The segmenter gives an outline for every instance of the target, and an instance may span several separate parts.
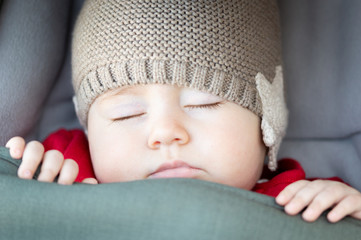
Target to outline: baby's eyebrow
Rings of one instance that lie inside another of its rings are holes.
[[[99,98],[100,102],[103,102],[121,96],[131,95],[132,96],[138,96],[143,95],[143,92],[141,86],[125,86],[112,90],[110,90],[100,97]]]
[[[112,90],[110,90],[103,95],[97,98],[97,102],[103,106],[108,104],[106,103],[115,103],[119,101],[119,98],[120,100],[122,96],[128,96],[133,97],[142,96],[144,93],[143,88],[139,85],[135,85],[137,86],[128,86],[120,87],[116,89]]]
[[[123,86],[125,87],[121,87],[110,91],[109,94],[110,94],[109,96],[123,95],[130,94],[136,95],[139,94],[139,89],[136,89],[140,87],[138,86],[139,87],[131,86]]]

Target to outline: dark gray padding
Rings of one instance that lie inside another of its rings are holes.
[[[0,15],[0,50],[1,54],[0,61],[0,123],[0,144],[3,145],[11,137],[15,135],[27,135],[34,126],[41,116],[42,108],[52,86],[59,76],[59,72],[63,63],[66,44],[66,39],[68,32],[69,0],[29,0],[25,1],[19,0],[4,0],[2,4]]]
[[[309,177],[325,177],[336,175],[361,190],[361,66],[361,17],[360,13],[361,1],[355,0],[331,0],[327,1],[319,0],[280,0],[283,35],[284,66],[287,89],[287,98],[290,111],[289,126],[287,136],[281,148],[280,157],[293,157],[300,161],[305,168]]]
[[[27,137],[28,140],[32,139],[41,140],[45,139],[50,133],[62,128],[72,129],[77,128],[82,128],[77,118],[72,101],[72,98],[74,94],[71,79],[71,40],[74,23],[83,3],[83,0],[73,0],[69,11],[71,16],[67,38],[67,47],[64,53],[65,55],[65,60],[63,64],[57,80],[51,90],[49,96],[44,105],[42,116],[39,121]]]

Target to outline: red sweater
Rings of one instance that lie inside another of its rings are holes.
[[[46,151],[54,149],[58,150],[63,153],[65,159],[74,159],[79,164],[79,173],[76,179],[76,182],[80,182],[86,178],[95,178],[95,175],[92,166],[87,138],[82,130],[68,130],[60,129],[49,136],[43,143]],[[253,190],[255,192],[275,197],[288,185],[296,181],[305,179],[305,173],[301,165],[296,160],[290,159],[281,159],[278,164],[278,170],[274,172],[269,171],[267,167],[265,167],[261,178],[266,180],[261,183],[257,183]],[[328,178],[328,180],[343,181],[335,176],[334,178]]]

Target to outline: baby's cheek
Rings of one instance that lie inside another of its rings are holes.
[[[215,182],[239,188],[248,189],[252,189],[256,183],[260,175],[260,168],[258,164],[250,164],[248,159],[244,159],[244,156],[241,156],[240,152],[235,149],[230,148],[219,145],[219,146],[209,149],[207,154],[203,155],[204,165],[209,175],[209,179],[205,179]]]
[[[111,182],[114,178],[114,173],[117,168],[117,164],[115,160],[114,161],[116,153],[110,149],[105,147],[102,143],[99,143],[95,145],[90,145],[90,150],[92,163],[94,172],[97,179],[100,183],[102,183]]]
[[[92,156],[92,160],[93,168],[96,178],[99,182],[100,183],[104,183],[109,182],[109,176],[111,173],[111,171],[109,171],[108,166],[109,165],[106,161],[102,161],[96,156]],[[105,159],[104,157],[103,159]]]
[[[261,175],[263,167],[258,167],[258,165],[253,165],[251,166],[243,165],[236,168],[235,166],[232,173],[227,176],[233,176],[229,178],[231,185],[235,187],[247,190],[250,190],[255,186]]]
[[[93,164],[94,172],[97,178],[101,183],[124,182],[138,180],[143,179],[147,172],[145,161],[146,157],[138,151],[130,149],[120,150],[118,151],[109,151],[101,155],[98,154],[93,160],[92,158]]]

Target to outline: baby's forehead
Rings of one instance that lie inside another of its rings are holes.
[[[139,84],[137,85],[130,85],[118,87],[114,89],[110,90],[98,97],[101,98],[106,98],[116,96],[132,95],[136,96],[140,96],[145,95],[151,93],[158,93],[165,90],[168,92],[177,94],[185,96],[185,97],[190,96],[208,97],[219,98],[221,101],[221,98],[211,93],[188,87],[179,86],[166,84],[149,84],[143,85]]]
[[[139,94],[144,88],[144,86],[142,85],[127,85],[129,86],[124,86],[118,87],[114,89],[108,91],[103,94],[102,96],[114,96],[119,95],[134,94],[138,93]]]

